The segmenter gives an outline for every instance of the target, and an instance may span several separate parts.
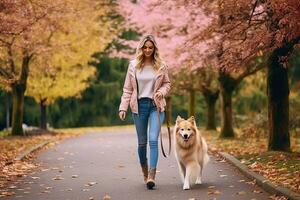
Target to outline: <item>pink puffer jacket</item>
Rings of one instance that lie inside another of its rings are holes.
[[[137,95],[138,97],[137,88],[137,84],[135,75],[136,69],[135,65],[136,61],[132,60],[129,65],[127,72],[123,89],[123,94],[121,98],[121,102],[119,107],[119,111],[127,111],[129,104],[131,109],[132,113],[138,113],[138,101]],[[170,80],[168,74],[168,70],[166,65],[164,65],[158,70],[154,87],[154,95],[156,92],[160,92],[163,94],[163,98],[157,99],[153,98],[156,105],[158,109],[162,112],[165,110],[166,102],[165,97],[168,93],[170,89],[171,85]]]

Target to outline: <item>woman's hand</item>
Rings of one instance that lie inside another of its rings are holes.
[[[124,111],[119,111],[119,116],[122,121],[124,121],[126,116],[126,112]]]
[[[158,91],[158,92],[155,93],[154,97],[155,99],[159,99],[163,98],[163,94],[162,93]]]

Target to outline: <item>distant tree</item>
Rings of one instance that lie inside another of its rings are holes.
[[[23,134],[22,124],[23,120],[23,114],[24,94],[26,90],[28,77],[30,68],[50,68],[54,66],[66,67],[75,66],[78,64],[86,65],[93,52],[103,50],[107,44],[113,37],[115,33],[112,28],[114,22],[107,21],[105,17],[110,11],[110,7],[107,1],[96,2],[91,0],[60,1],[56,0],[38,0],[36,1],[22,0],[20,1],[1,1],[0,6],[1,13],[0,18],[0,84],[11,89],[13,98],[12,129],[12,134],[19,135]]]
[[[68,127],[91,126],[100,126],[120,124],[120,120],[117,116],[123,84],[128,66],[128,60],[126,59],[111,58],[105,54],[99,53],[93,54],[94,61],[89,63],[97,69],[96,74],[90,87],[83,91],[80,98],[76,98],[74,97],[66,99],[58,98],[57,101],[49,106],[49,113],[50,117],[49,121],[53,124],[54,127]],[[128,117],[124,123],[130,123],[132,118]]]
[[[218,73],[210,66],[206,66],[208,67],[199,68],[192,71],[190,69],[186,68],[175,69],[171,75],[172,79],[172,86],[171,95],[176,95],[181,94],[183,95],[187,93],[189,98],[188,111],[188,116],[195,116],[196,112],[196,100],[197,92],[201,92],[204,97],[205,102],[207,106],[206,125],[206,129],[216,129],[215,116],[215,105],[218,98],[219,88],[217,79]]]
[[[197,70],[198,72],[199,78],[201,82],[200,88],[205,100],[207,108],[207,116],[206,129],[209,130],[215,130],[216,128],[216,117],[215,113],[216,113],[215,109],[216,103],[219,97],[220,90],[219,87],[218,79],[218,74],[216,69],[209,65],[206,66]]]
[[[95,68],[88,66],[77,65],[69,68],[52,68],[52,72],[46,72],[48,71],[41,72],[41,70],[33,71],[29,74],[28,87],[26,94],[34,98],[36,102],[40,105],[40,127],[43,129],[47,129],[47,106],[55,102],[56,99],[61,98],[76,97],[80,97],[81,92],[85,90],[90,84],[89,79],[93,77],[95,73]]]

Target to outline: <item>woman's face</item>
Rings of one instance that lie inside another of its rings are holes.
[[[152,42],[150,41],[146,41],[142,49],[143,49],[143,53],[145,57],[151,57],[153,55],[154,51],[154,46]]]

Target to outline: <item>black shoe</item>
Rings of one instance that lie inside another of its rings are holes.
[[[154,188],[155,184],[156,183],[152,180],[148,180],[146,184],[148,189],[151,190]]]

